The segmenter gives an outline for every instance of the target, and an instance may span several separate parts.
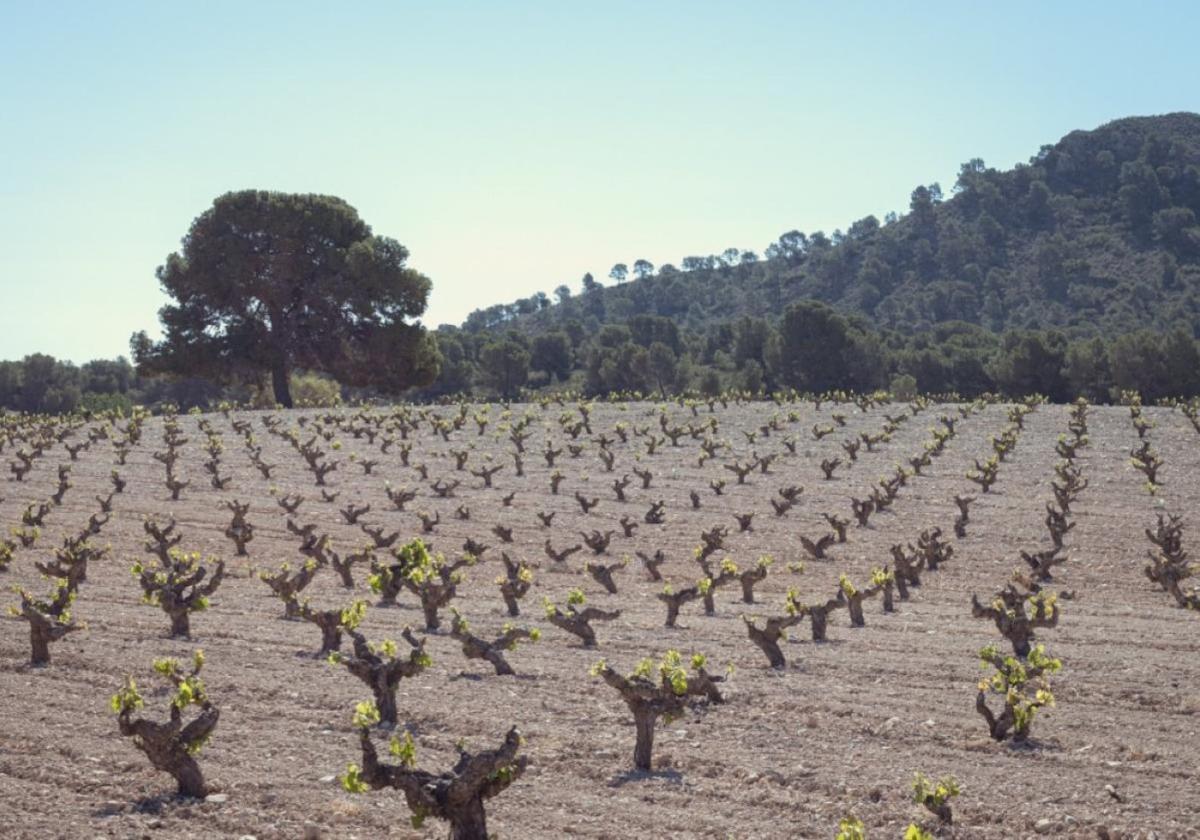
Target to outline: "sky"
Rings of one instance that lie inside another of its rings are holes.
[[[40,351],[77,362],[126,354],[133,331],[158,332],[157,309],[166,302],[154,274],[196,217],[224,192],[247,188],[334,194],[350,202],[375,232],[400,240],[433,284],[424,324],[458,323],[472,310],[568,285],[575,291],[588,270],[604,281],[612,264],[644,258],[658,264],[735,247],[759,252],[787,229],[830,232],[866,215],[905,210],[914,186],[938,181],[948,190],[962,162],[977,157],[1006,169],[1067,133],[1125,116],[1200,109],[1200,6],[1192,2],[919,3],[685,2],[266,2],[0,2],[0,360]]]

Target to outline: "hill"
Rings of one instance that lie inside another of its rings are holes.
[[[669,316],[690,329],[741,315],[765,315],[801,298],[823,301],[846,313],[860,314],[881,326],[913,332],[952,319],[993,329],[1078,326],[1116,332],[1195,319],[1200,274],[1200,114],[1180,113],[1118,120],[1091,131],[1074,131],[1052,146],[1044,146],[1027,163],[1002,172],[974,159],[963,164],[950,196],[944,201],[940,185],[917,186],[910,197],[909,213],[881,221],[870,215],[830,234],[791,231],[767,248],[765,260],[734,248],[715,256],[683,258],[680,267],[665,265],[634,280],[545,307],[537,297],[478,311],[466,320],[463,329],[494,328],[517,316],[523,328],[537,330],[572,318],[620,321],[637,312]]]
[[[439,389],[452,390],[469,383],[470,365],[479,366],[478,352],[501,329],[534,356],[532,343],[549,334],[564,334],[575,349],[570,368],[585,374],[584,386],[600,391],[617,385],[597,375],[597,348],[625,342],[607,327],[630,328],[629,340],[646,350],[660,338],[679,359],[686,354],[692,374],[706,367],[726,373],[739,369],[714,356],[713,344],[735,355],[733,329],[746,319],[763,319],[775,330],[777,315],[791,304],[810,300],[828,305],[853,328],[874,335],[891,354],[876,365],[888,368],[883,377],[905,372],[902,350],[957,343],[1003,350],[1002,332],[1062,330],[1062,341],[1181,328],[1193,338],[1200,310],[1200,114],[1180,113],[1118,120],[1091,131],[1074,131],[1009,171],[996,170],[977,158],[964,163],[948,197],[937,184],[917,186],[904,216],[866,217],[832,233],[788,231],[760,255],[732,248],[718,255],[685,257],[679,265],[618,264],[610,275],[618,282],[607,288],[586,275],[581,295],[559,287],[555,303],[545,294],[473,312],[459,328],[441,328],[439,336],[447,362]],[[762,377],[771,380],[770,361],[761,350],[756,354]],[[552,363],[531,359],[535,371],[557,376]],[[992,352],[979,369],[998,363]],[[929,386],[969,384],[930,380]],[[669,327],[646,319],[669,319]]]

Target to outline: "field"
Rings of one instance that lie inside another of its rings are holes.
[[[488,546],[452,601],[477,635],[491,638],[509,620],[495,580],[504,573],[500,553],[528,561],[535,577],[515,624],[541,629],[541,640],[505,653],[517,675],[497,676],[487,662],[465,659],[443,608],[441,630],[426,633],[420,604],[405,590],[394,607],[379,607],[360,564],[352,593],[325,567],[302,593],[321,609],[369,602],[361,630],[370,639],[398,638],[405,624],[425,640],[433,665],[398,686],[399,721],[414,736],[418,767],[449,769],[460,740],[472,751],[495,748],[513,724],[521,728],[528,771],[486,805],[490,830],[504,838],[637,837],[831,838],[849,813],[862,820],[870,838],[897,838],[914,821],[945,837],[1200,837],[1200,613],[1183,609],[1142,573],[1157,512],[1192,513],[1200,499],[1200,436],[1179,410],[1146,407],[1147,437],[1163,460],[1154,496],[1129,459],[1140,437],[1126,407],[1093,407],[1086,414],[1088,443],[1073,459],[1087,482],[1070,508],[1072,528],[1048,589],[1060,592],[1061,620],[1036,636],[1064,665],[1051,679],[1056,705],[1039,711],[1027,745],[993,741],[975,706],[982,646],[1007,646],[991,621],[972,617],[971,594],[986,604],[1023,564],[1019,554],[1049,547],[1045,516],[1070,406],[1041,405],[1027,415],[989,493],[965,476],[1012,424],[1011,405],[757,404],[595,403],[586,430],[576,404],[469,406],[459,428],[434,429],[460,416],[457,406],[182,416],[177,474],[190,482],[175,502],[164,483],[164,420],[150,417],[120,466],[113,445],[126,421],[100,439],[96,420],[46,449],[23,480],[0,485],[0,523],[16,527],[28,505],[55,492],[59,465],[70,464],[70,484],[31,547],[18,549],[0,581],[44,594],[47,584],[33,567],[84,526],[110,491],[114,468],[128,484],[94,542],[112,549],[90,565],[72,612],[87,627],[52,645],[49,666],[31,668],[28,624],[12,617],[0,622],[0,797],[5,837],[443,837],[447,824],[431,818],[418,831],[398,790],[345,793],[336,777],[361,758],[351,712],[371,692],[344,669],[316,657],[322,634],[309,622],[291,620],[257,571],[304,564],[278,498],[301,494],[295,524],[314,524],[343,556],[367,542],[361,523],[425,541],[454,560],[469,537]],[[176,800],[174,782],[121,736],[108,700],[129,673],[142,685],[148,717],[163,719],[169,694],[150,666],[160,656],[188,659],[197,647],[207,654],[203,677],[221,719],[199,760],[216,798]],[[774,670],[748,638],[742,616],[782,616],[789,588],[807,605],[833,598],[843,572],[861,589],[902,545],[939,526],[954,555],[885,615],[878,597],[866,602],[866,627],[851,627],[844,608],[831,612],[827,642],[814,643],[806,620],[781,644],[787,667]],[[588,669],[601,658],[622,674],[669,649],[705,653],[712,674],[733,670],[721,688],[726,701],[659,723],[652,773],[633,771],[634,720],[618,694]],[[130,567],[145,558],[143,519],[176,520],[184,549],[224,559],[227,574],[207,610],[191,615],[191,639],[171,639],[165,612],[145,603]],[[745,572],[764,554],[774,559],[748,605],[737,582],[715,590],[714,616],[698,600],[683,605],[676,628],[664,628],[663,582],[653,582],[635,552],[666,554],[660,573],[678,591],[702,577],[693,551],[714,525],[730,529],[712,569],[727,555]],[[859,528],[850,505],[922,452],[945,415],[958,421],[942,452],[899,488],[891,505]],[[618,619],[594,624],[599,647],[590,650],[546,620],[543,597],[564,608],[571,589],[582,588],[588,605],[621,611]],[[914,771],[959,779],[953,826],[941,828],[909,796]],[[317,463],[341,462],[324,480],[337,501],[327,503],[287,430],[325,452]],[[225,535],[232,499],[248,504],[254,538],[241,558]],[[824,513],[847,519],[846,539],[815,559],[800,541],[830,532]],[[544,552],[578,544],[592,529],[616,532],[603,555],[586,548],[559,563]],[[611,596],[583,568],[590,559],[613,564],[627,556]],[[202,420],[221,441],[221,491],[210,484]],[[510,426],[528,413],[522,476],[515,473]],[[975,495],[965,538],[954,537],[955,495]],[[795,506],[776,515],[780,488],[803,486]],[[389,483],[418,494],[400,510],[388,497]],[[371,506],[353,526],[340,511],[349,503]],[[725,466],[776,458],[739,478]],[[874,436],[849,462],[841,442]],[[666,431],[713,424],[673,445]],[[700,465],[703,437],[726,444]],[[398,432],[401,417],[422,418],[405,441]],[[643,515],[661,499],[664,521],[648,525]],[[251,445],[272,468],[267,479],[251,460]],[[471,471],[501,465],[488,486]],[[611,484],[627,474],[631,480],[620,502]],[[734,514],[754,513],[751,530],[741,531]],[[610,473],[601,458],[601,436],[614,457]],[[444,499],[430,485],[461,481]],[[639,524],[628,538],[618,521],[623,515]],[[821,461],[843,459],[826,481]],[[441,520],[423,534],[420,512]],[[575,494],[600,503],[585,515]],[[511,545],[492,531],[512,527]],[[652,472],[646,489],[634,468]],[[547,465],[546,444],[562,452]],[[2,449],[6,463],[23,442]],[[817,441],[814,426],[834,429]]]

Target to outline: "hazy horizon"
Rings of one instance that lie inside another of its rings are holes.
[[[1190,6],[1172,3],[1138,19],[1082,3],[963,13],[957,5],[930,5],[900,17],[859,4],[834,8],[759,3],[719,10],[679,4],[578,7],[529,4],[358,7],[353,15],[313,4],[215,4],[195,12],[137,3],[49,10],[4,3],[0,86],[11,122],[0,143],[7,171],[0,183],[0,273],[7,302],[0,320],[0,360],[40,351],[77,362],[128,353],[129,334],[142,328],[156,335],[162,297],[153,274],[196,217],[222,192],[247,188],[335,194],[353,204],[374,230],[406,244],[412,265],[434,281],[424,324],[459,323],[472,310],[567,285],[574,291],[587,270],[605,283],[610,266],[644,257],[657,265],[734,246],[759,252],[782,232],[844,229],[862,216],[905,210],[913,186],[938,181],[948,193],[961,163],[974,157],[1007,169],[1073,129],[1089,129],[1119,117],[1198,109],[1188,42],[1198,15]]]

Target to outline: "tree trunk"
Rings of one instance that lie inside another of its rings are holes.
[[[320,628],[322,632],[322,646],[318,655],[321,656],[340,650],[342,638],[341,628],[339,624],[321,624]]]
[[[425,619],[426,629],[432,631],[437,630],[440,626],[440,620],[438,614],[438,605],[431,600],[422,602],[422,607]]]
[[[190,634],[189,612],[185,609],[171,613],[171,638],[188,638]]]
[[[508,613],[511,617],[517,617],[520,613],[518,601],[515,596],[507,591],[502,590],[502,596],[506,605]]]
[[[751,578],[743,577],[741,582],[743,593],[743,603],[750,604],[755,604],[754,598],[753,587],[757,581]]]
[[[175,763],[170,771],[177,781],[178,795],[201,799],[207,797],[207,788],[197,762],[189,755],[183,754]]]
[[[865,619],[863,611],[861,595],[855,595],[847,598],[847,605],[849,612],[852,626],[861,628],[865,626]]]
[[[459,808],[455,809],[448,814],[451,823],[450,840],[487,840],[488,836],[486,824],[485,810],[481,799],[473,798]]]
[[[402,590],[401,586],[403,578],[397,567],[392,567],[387,575],[381,580],[380,597],[377,606],[382,607],[398,606],[397,601],[398,596]]]
[[[770,667],[774,669],[782,669],[786,667],[786,661],[781,649],[777,641],[772,639],[764,639],[761,647],[767,656],[769,661]]]
[[[763,631],[757,631],[750,626],[750,638],[764,653],[767,657],[771,668],[776,669],[782,669],[786,667],[786,660],[778,643],[778,639]]]
[[[376,698],[376,704],[380,714],[380,719],[381,723],[395,725],[397,722],[397,711],[394,687],[382,688],[377,687],[375,692]]]
[[[40,666],[49,664],[50,660],[50,656],[48,636],[31,623],[31,656],[30,663],[34,666]]]
[[[493,648],[486,651],[483,658],[490,663],[494,668],[497,675],[515,675],[515,672],[503,656]]]
[[[827,614],[824,609],[810,611],[812,638],[813,642],[821,642],[826,641]]]
[[[888,613],[894,612],[893,586],[890,582],[885,585],[882,591],[882,596],[883,612]]]
[[[275,402],[284,407],[289,409],[293,407],[293,401],[290,393],[289,370],[285,360],[281,359],[272,366],[272,384]]]
[[[636,739],[634,759],[636,769],[649,772],[652,768],[652,754],[656,717],[650,710],[637,710],[633,713],[635,717]]]

